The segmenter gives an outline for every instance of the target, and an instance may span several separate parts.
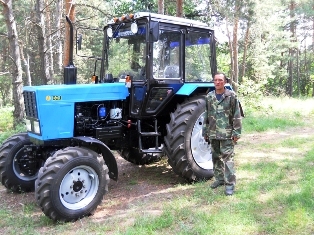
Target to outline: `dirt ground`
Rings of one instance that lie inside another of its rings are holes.
[[[133,206],[146,200],[168,200],[175,196],[174,187],[179,184],[183,185],[187,184],[184,179],[174,174],[165,157],[158,163],[146,166],[138,166],[128,162],[121,158],[117,152],[115,155],[118,163],[119,175],[118,182],[111,180],[109,187],[109,191],[105,196],[103,201],[96,211],[92,218],[97,221],[104,220],[111,217],[121,217],[128,214],[124,212]],[[280,141],[292,137],[306,137],[314,134],[311,127],[300,127],[278,132],[273,131],[263,133],[243,135],[240,141],[236,147],[237,153],[251,144],[264,143],[271,143],[275,141]],[[36,204],[34,193],[30,193],[16,194],[9,191],[0,184],[0,208],[6,208],[17,212],[23,210],[26,205],[31,203]],[[146,208],[146,213],[157,214],[161,213],[158,208]],[[39,215],[43,212],[37,207],[34,212]],[[187,191],[183,193],[181,189],[180,194],[185,193],[191,193]]]

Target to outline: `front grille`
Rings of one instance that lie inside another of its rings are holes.
[[[28,117],[32,117],[38,119],[38,115],[36,101],[36,93],[33,91],[24,91],[23,93],[24,97],[24,101],[26,116]]]

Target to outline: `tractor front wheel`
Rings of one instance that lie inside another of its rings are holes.
[[[165,137],[165,152],[168,157],[168,161],[175,173],[180,175],[189,181],[207,180],[213,177],[213,167],[211,149],[210,145],[205,140],[202,135],[202,129],[204,122],[205,96],[198,96],[196,97],[190,98],[181,104],[178,104],[175,112],[171,113],[171,120],[166,126],[167,130],[167,134]]]
[[[62,150],[57,151],[45,164],[40,170],[35,185],[35,192],[37,203],[41,208],[45,215],[56,221],[74,221],[85,216],[88,216],[93,213],[101,202],[105,193],[108,191],[109,177],[108,172],[108,168],[105,164],[103,158],[93,151],[89,149],[81,147],[69,147]]]
[[[3,142],[0,149],[0,178],[3,185],[14,192],[19,192],[17,193],[34,191],[34,186],[39,170],[43,163],[43,160],[37,157],[31,142],[27,133],[20,133],[12,136]]]

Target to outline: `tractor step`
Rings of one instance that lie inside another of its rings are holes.
[[[161,136],[161,134],[157,132],[139,132],[139,135],[144,136]]]
[[[140,151],[140,152],[145,153],[160,153],[164,152],[160,149],[143,149],[141,150]]]
[[[142,132],[141,129],[141,120],[138,120],[137,123],[137,128],[139,136],[139,148],[140,152],[145,153],[162,153],[163,151],[159,148],[158,137],[162,134],[157,131],[158,129],[157,125],[157,121],[155,118],[154,123],[154,131],[152,132]],[[154,148],[144,149],[143,150],[142,137],[155,137],[155,146]]]

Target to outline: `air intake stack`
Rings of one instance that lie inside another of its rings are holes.
[[[77,76],[77,69],[74,65],[73,60],[73,25],[71,21],[67,15],[66,18],[66,19],[69,24],[70,28],[70,32],[69,49],[69,63],[68,65],[64,67],[64,84],[76,84]]]

